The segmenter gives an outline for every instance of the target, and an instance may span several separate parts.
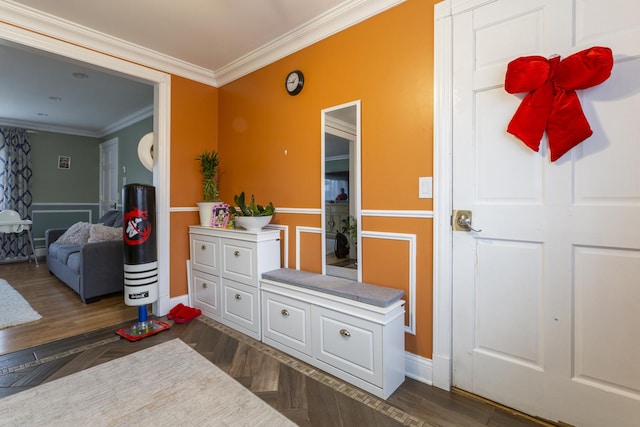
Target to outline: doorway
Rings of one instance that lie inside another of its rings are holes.
[[[168,242],[170,234],[169,199],[169,173],[171,78],[168,74],[148,68],[88,49],[82,48],[82,40],[77,40],[75,44],[42,35],[47,31],[37,32],[29,31],[16,26],[0,23],[0,39],[30,47],[85,63],[122,76],[148,83],[154,86],[154,133],[156,137],[158,162],[153,175],[153,184],[156,188],[157,220],[157,232],[158,240]],[[170,255],[170,245],[158,245],[158,271],[159,297],[157,302],[153,304],[153,313],[160,316],[165,314],[171,309],[169,275]],[[35,20],[26,27],[38,29],[48,23]]]
[[[443,113],[435,143],[442,186],[436,212],[441,218],[436,232],[438,257],[435,297],[437,310],[434,322],[434,374],[446,385],[445,356],[451,355],[449,384],[542,418],[578,425],[633,425],[640,414],[640,377],[632,355],[638,352],[635,327],[640,320],[637,308],[640,293],[634,279],[640,270],[640,232],[626,228],[627,221],[640,214],[640,192],[627,183],[639,181],[637,164],[638,148],[633,141],[638,129],[631,115],[640,104],[636,70],[639,66],[636,42],[640,24],[627,18],[639,7],[625,2],[581,2],[577,7],[570,0],[498,1],[462,7],[448,17],[440,15],[435,28],[450,39],[449,54],[441,38],[435,61],[441,61],[442,104],[436,103]],[[551,162],[544,137],[539,153],[532,151],[504,131],[522,98],[505,93],[503,86],[507,62],[518,57],[532,55],[565,57],[593,46],[606,46],[618,53],[610,80],[579,93],[580,101],[595,134],[556,162]],[[452,231],[443,219],[449,219],[453,209],[470,209],[473,213],[472,226],[479,231]],[[446,337],[453,337],[452,348],[447,348]],[[450,151],[454,162],[446,160]],[[453,179],[446,183],[448,171]]]

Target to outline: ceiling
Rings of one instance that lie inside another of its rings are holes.
[[[262,0],[106,0],[0,0],[0,8],[21,16],[35,17],[49,27],[70,28],[91,36],[86,38],[89,48],[92,39],[102,38],[137,51],[187,66],[211,77],[211,84],[224,83],[256,69],[282,57],[384,10],[405,0]],[[152,115],[153,88],[87,65],[0,40],[0,124],[101,137],[129,121]],[[74,78],[73,73],[84,73],[88,78]]]

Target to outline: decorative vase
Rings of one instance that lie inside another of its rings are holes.
[[[236,227],[241,227],[250,232],[259,232],[265,226],[271,222],[272,216],[235,216],[235,223]]]

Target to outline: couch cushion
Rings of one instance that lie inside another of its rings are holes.
[[[79,253],[83,245],[75,244],[63,244],[55,242],[49,246],[48,256],[51,256],[57,259],[62,263],[67,264],[67,261],[70,255],[74,253]]]
[[[90,236],[90,230],[91,224],[87,222],[78,222],[67,229],[56,241],[57,243],[64,244],[86,244]]]
[[[115,227],[121,227],[123,223],[123,219],[121,211],[117,210],[110,210],[105,213],[98,221],[98,223],[106,226]]]
[[[90,236],[87,243],[99,242],[113,240],[123,240],[122,227],[113,227],[97,224],[93,224],[90,229]]]
[[[76,252],[69,254],[68,259],[66,264],[68,268],[72,271],[77,274],[80,274],[81,255],[80,252]]]

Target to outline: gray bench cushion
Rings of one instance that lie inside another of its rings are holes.
[[[319,274],[284,268],[267,272],[262,274],[262,279],[298,286],[317,291],[381,307],[386,307],[400,300],[405,295],[403,291],[391,288],[363,283],[337,277],[325,276]]]

